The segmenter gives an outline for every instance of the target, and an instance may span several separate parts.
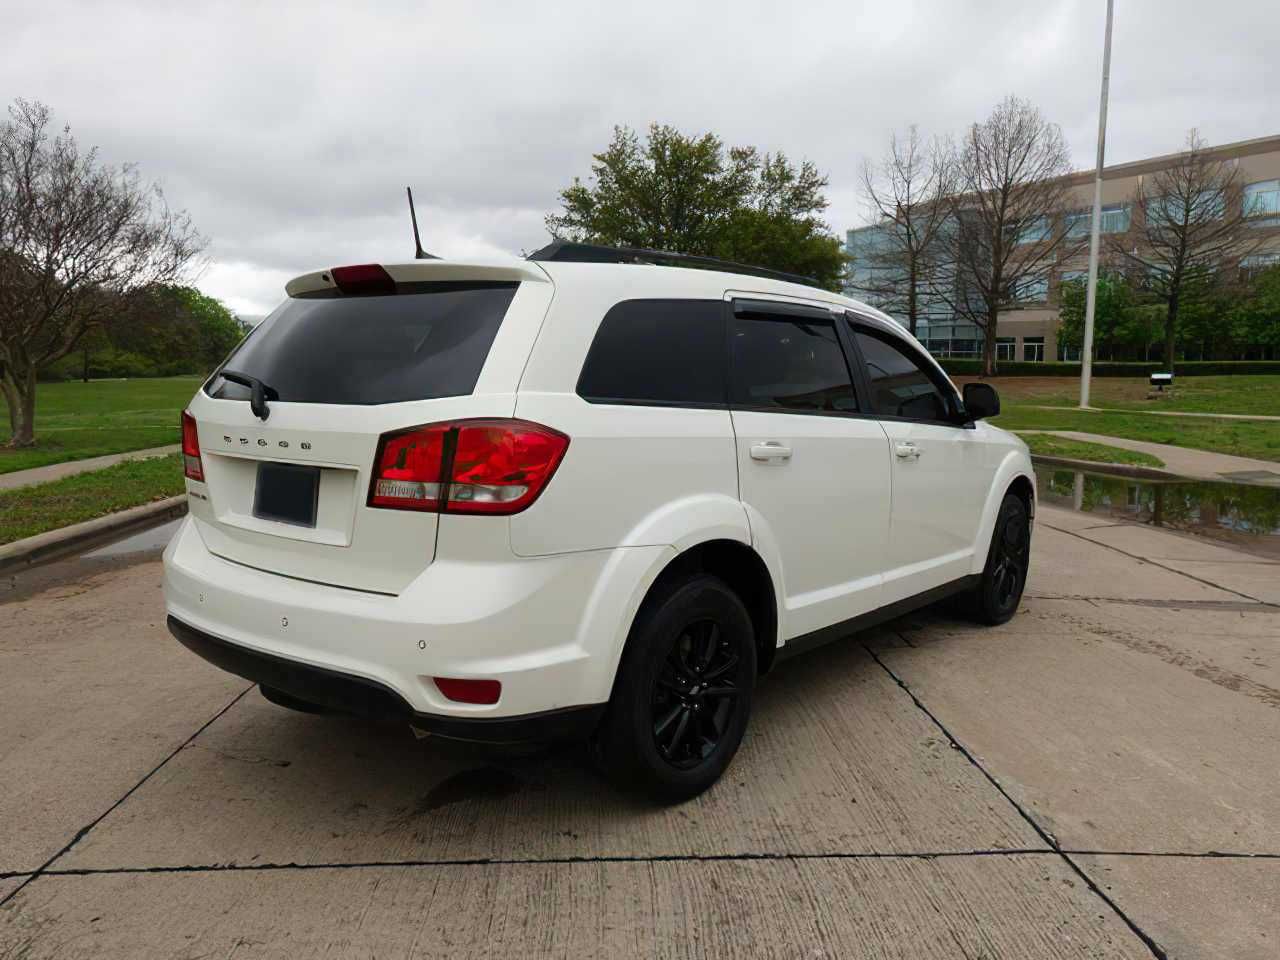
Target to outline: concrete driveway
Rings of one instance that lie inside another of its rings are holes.
[[[781,665],[762,685],[751,733],[725,781],[697,801],[670,809],[642,805],[601,785],[571,748],[505,758],[339,718],[293,715],[184,651],[164,630],[156,552],[74,561],[24,573],[0,590],[0,957],[653,957],[1277,957],[1280,941],[1280,565],[1200,541],[1043,507],[1037,525],[1034,572],[1023,611],[1007,627],[983,631],[931,611]]]

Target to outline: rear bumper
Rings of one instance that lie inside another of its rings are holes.
[[[183,645],[213,665],[251,681],[281,690],[299,699],[342,712],[388,722],[406,722],[419,729],[445,738],[497,744],[544,742],[585,737],[592,732],[602,716],[605,704],[558,709],[520,716],[487,718],[455,717],[418,712],[395,691],[375,681],[279,657],[217,638],[170,615],[167,619],[168,629]]]
[[[626,630],[634,613],[634,597],[649,568],[660,566],[666,547],[636,547],[534,558],[502,557],[487,559],[437,559],[398,595],[376,594],[283,577],[212,555],[202,539],[198,518],[187,517],[164,553],[164,589],[167,615],[201,635],[311,672],[310,677],[335,674],[391,696],[356,695],[350,684],[342,687],[357,703],[339,708],[374,715],[390,707],[392,714],[423,716],[488,725],[608,702]],[[435,684],[434,677],[494,679],[503,685],[498,702],[488,706],[447,700]],[[262,681],[290,692],[285,682]],[[300,699],[318,699],[298,691]]]

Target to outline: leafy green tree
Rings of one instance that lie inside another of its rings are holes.
[[[76,360],[79,367],[79,374],[83,382],[88,382],[96,360],[105,352],[111,350],[111,344],[103,327],[94,327],[83,335],[77,346],[77,355]]]
[[[1130,346],[1126,321],[1133,306],[1134,298],[1132,290],[1122,274],[1100,272],[1097,278],[1094,326],[1095,353],[1100,357],[1113,358],[1117,347]],[[1086,300],[1086,280],[1065,281],[1060,288],[1060,318],[1059,341],[1065,346],[1075,349],[1082,348]]]
[[[712,133],[689,137],[671,126],[653,124],[644,143],[633,129],[618,126],[608,147],[593,158],[591,183],[577,179],[560,193],[562,211],[546,216],[546,227],[554,237],[611,245],[642,247],[727,259],[810,276],[829,289],[838,289],[845,261],[840,242],[821,219],[828,181],[809,160],[795,166],[784,154],[761,154],[753,147],[728,147]]]
[[[1189,272],[1182,291],[1182,304],[1178,321],[1177,337],[1178,345],[1184,356],[1205,359],[1237,357],[1245,348],[1247,335],[1241,324],[1237,323],[1232,309],[1244,293],[1244,285],[1232,281],[1228,271],[1222,270]]]
[[[1261,348],[1272,356],[1280,356],[1280,264],[1276,264],[1263,270],[1253,277],[1245,295],[1230,309],[1229,318],[1245,344]]]
[[[76,352],[45,371],[45,376],[52,379],[103,377],[145,377],[207,372],[217,365],[242,338],[249,328],[217,300],[192,287],[158,284],[115,301],[108,323],[90,330],[82,337]]]
[[[195,349],[192,356],[196,364],[192,369],[202,372],[210,371],[221,362],[247,332],[245,326],[221,301],[203,294],[193,287],[177,287],[175,292],[187,319],[196,334]]]
[[[107,350],[100,355],[99,375],[153,376],[208,371],[218,364],[244,335],[245,327],[222,303],[192,287],[167,284],[155,284],[119,302],[112,321],[106,328]]]
[[[1143,360],[1150,359],[1153,346],[1162,340],[1167,310],[1167,305],[1160,303],[1141,303],[1130,308],[1127,312],[1118,334],[1118,342],[1125,344],[1132,350],[1140,353]]]

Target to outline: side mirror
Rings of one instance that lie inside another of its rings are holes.
[[[964,385],[963,390],[963,399],[966,412],[971,419],[978,420],[994,417],[1000,414],[1000,403],[998,395],[995,389],[987,383],[979,382],[972,382]]]

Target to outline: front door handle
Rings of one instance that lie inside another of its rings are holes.
[[[922,451],[914,442],[906,441],[895,442],[895,454],[899,459],[910,460],[914,460],[919,459]]]
[[[768,462],[769,461],[787,461],[793,456],[791,447],[776,441],[765,441],[752,444],[750,448],[750,455],[753,460]]]

